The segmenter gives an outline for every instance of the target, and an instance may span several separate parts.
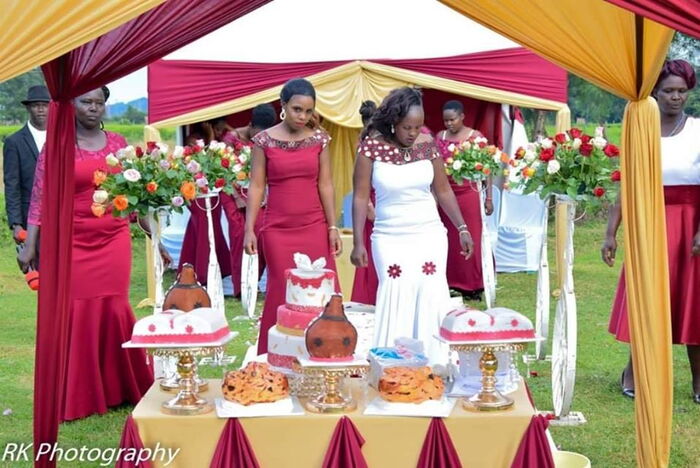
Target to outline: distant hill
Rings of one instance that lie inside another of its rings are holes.
[[[107,118],[113,119],[121,117],[127,110],[129,105],[142,112],[147,113],[148,107],[148,99],[145,97],[144,97],[125,103],[118,103],[112,104],[107,106]]]

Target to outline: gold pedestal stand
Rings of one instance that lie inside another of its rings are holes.
[[[172,399],[162,403],[161,410],[164,414],[177,415],[195,415],[208,413],[214,409],[213,404],[205,399],[198,396],[197,392],[203,389],[198,387],[196,371],[197,367],[197,357],[211,355],[218,352],[223,352],[223,346],[216,346],[212,347],[184,348],[156,348],[151,351],[153,355],[166,358],[173,357],[178,357],[177,369],[179,385],[177,395]]]
[[[340,388],[340,380],[345,377],[355,376],[355,375],[364,377],[369,372],[369,364],[360,364],[350,363],[346,366],[333,364],[329,365],[320,363],[309,365],[306,361],[303,366],[299,361],[295,361],[293,365],[293,370],[307,377],[314,378],[321,378],[324,383],[323,389],[321,393],[315,397],[311,397],[305,402],[305,406],[308,411],[316,413],[333,414],[351,412],[357,408],[357,402],[349,395],[343,395]]]
[[[180,375],[176,372],[169,377],[161,379],[159,386],[162,391],[170,393],[175,393],[179,392],[180,388]],[[196,370],[195,371],[194,381],[196,382],[198,390],[203,392],[208,390],[208,382],[197,375]]]
[[[467,399],[461,400],[465,409],[473,411],[493,411],[506,410],[512,408],[514,402],[512,398],[503,395],[496,389],[496,372],[498,368],[498,361],[494,353],[498,351],[507,351],[514,352],[523,351],[526,346],[522,343],[502,343],[498,344],[450,344],[450,349],[454,351],[469,352],[481,352],[480,365],[480,369],[482,373],[482,388],[478,393]]]

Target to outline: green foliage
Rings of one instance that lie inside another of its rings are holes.
[[[14,124],[26,121],[28,117],[25,106],[20,103],[26,96],[28,88],[35,85],[45,85],[43,76],[39,68],[35,68],[26,73],[0,83],[0,122]]]
[[[130,104],[127,109],[120,119],[122,122],[136,124],[144,124],[146,119],[146,113],[139,110]]]

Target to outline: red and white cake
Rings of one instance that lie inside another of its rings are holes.
[[[185,345],[217,342],[227,336],[231,332],[223,312],[210,308],[199,308],[188,312],[176,310],[168,310],[142,318],[134,324],[131,340],[133,344],[176,345]]]
[[[440,329],[440,336],[449,341],[498,341],[535,338],[535,332],[532,322],[522,314],[507,308],[497,307],[484,311],[466,308],[460,308],[449,312],[443,320]]]
[[[335,292],[335,272],[325,268],[325,258],[320,258],[312,263],[308,256],[295,252],[294,259],[297,268],[286,270],[286,303],[278,307],[276,326],[272,327],[268,333],[268,363],[275,367],[291,369],[293,361],[298,357],[308,358],[304,338],[304,333],[310,322],[323,312],[325,306]]]

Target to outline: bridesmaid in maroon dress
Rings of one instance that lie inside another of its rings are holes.
[[[365,246],[367,246],[368,263],[366,267],[356,267],[351,298],[352,301],[360,303],[374,305],[376,302],[376,297],[378,286],[378,278],[374,266],[373,259],[371,253],[371,236],[374,224],[374,191],[371,191],[364,231]],[[359,111],[361,115],[363,126],[366,128],[377,107],[375,101],[367,100],[362,103]]]
[[[97,218],[91,211],[92,197],[94,192],[93,173],[98,169],[110,171],[104,160],[107,155],[128,145],[121,135],[101,130],[101,121],[109,91],[103,88],[86,93],[75,100],[77,145],[76,150],[71,292],[72,301],[69,324],[69,345],[67,369],[63,379],[65,390],[60,416],[62,422],[107,412],[108,408],[125,402],[136,404],[153,382],[153,375],[143,350],[121,348],[122,343],[129,340],[135,320],[128,298],[131,263],[131,244],[128,220],[107,215]],[[37,240],[41,219],[41,198],[43,189],[45,152],[41,151],[37,165],[29,215],[28,240],[19,258],[24,270],[34,263],[38,246]]]
[[[231,277],[233,288],[234,296],[239,296],[241,292],[241,282],[243,247],[245,228],[247,189],[236,186],[233,195],[222,195],[222,206],[228,222]],[[252,138],[259,133],[275,124],[276,118],[274,107],[269,104],[260,104],[253,109],[250,124],[245,127],[235,129],[233,132],[229,131],[223,140],[226,144],[238,149],[244,146],[253,146]],[[258,256],[259,275],[263,272],[265,265],[263,249],[261,247]],[[264,216],[259,215],[254,229],[258,236]]]
[[[444,212],[440,209],[440,215],[448,232],[448,244],[447,277],[450,288],[457,290],[467,298],[479,298],[484,288],[483,281],[481,258],[481,248],[482,220],[479,207],[480,199],[476,184],[465,180],[462,186],[458,184],[450,177],[450,185],[456,197],[463,217],[472,236],[474,247],[473,254],[466,262],[459,250],[459,234]],[[443,118],[446,129],[438,133],[435,142],[444,159],[452,157],[451,145],[457,145],[471,138],[482,136],[480,132],[465,126],[463,122],[464,116],[463,105],[458,101],[452,100],[445,103],[443,107]],[[488,216],[493,212],[492,195],[492,185],[490,179],[486,185],[485,211]]]
[[[260,133],[253,138],[252,169],[246,217],[245,249],[248,254],[258,253],[258,241],[254,229],[267,183],[269,193],[260,237],[265,253],[268,271],[267,290],[258,343],[258,354],[267,353],[267,332],[275,324],[277,308],[285,302],[285,285],[284,270],[294,267],[293,254],[299,252],[306,254],[313,260],[320,257],[326,257],[326,267],[335,270],[334,256],[340,255],[342,247],[338,229],[335,225],[335,207],[328,145],[330,138],[325,132],[308,127],[314,124],[315,91],[311,83],[303,79],[293,79],[285,84],[280,95],[282,110],[280,117],[282,122]]]

